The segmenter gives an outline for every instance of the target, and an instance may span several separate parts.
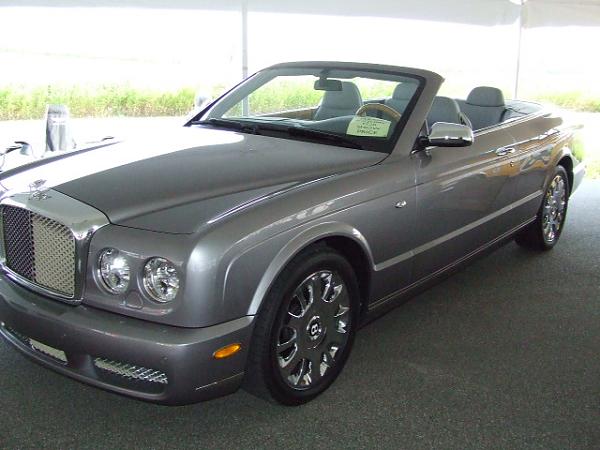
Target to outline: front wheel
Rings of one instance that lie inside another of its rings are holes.
[[[342,370],[352,347],[358,319],[359,300],[356,279],[351,266],[340,254],[325,246],[318,246],[300,254],[286,267],[274,284],[258,316],[244,382],[245,389],[261,397],[288,405],[298,405],[311,400],[330,386]]]
[[[557,166],[550,182],[545,192],[542,204],[535,220],[516,235],[515,240],[520,246],[536,250],[548,250],[554,247],[558,241],[563,230],[568,206],[569,196],[569,183],[566,170],[561,166]]]

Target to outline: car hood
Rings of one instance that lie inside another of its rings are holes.
[[[99,209],[115,224],[157,231],[176,233],[192,233],[218,215],[267,198],[276,193],[316,179],[373,165],[382,160],[386,154],[284,139],[196,127],[192,128],[178,128],[159,137],[142,138],[50,159],[6,174],[0,182],[7,193],[28,191],[32,181],[44,180],[44,188],[51,188]]]

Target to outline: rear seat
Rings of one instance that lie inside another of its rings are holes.
[[[442,122],[460,124],[471,126],[471,124],[467,117],[461,112],[457,101],[449,97],[437,96],[434,100],[427,118],[427,124],[430,129],[435,122]]]
[[[460,108],[472,122],[473,129],[477,130],[501,123],[504,119],[505,114],[507,110],[503,94],[501,90],[497,88],[484,86],[480,86],[473,89],[468,96],[466,101],[459,101]]]
[[[410,82],[406,81],[398,84],[395,88],[391,98],[385,100],[384,104],[394,109],[402,114],[405,110],[408,104],[414,95],[418,85],[416,82]]]

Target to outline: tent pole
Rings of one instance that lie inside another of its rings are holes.
[[[242,37],[241,35],[242,43],[242,75],[243,79],[248,78],[248,0],[241,0],[241,11],[242,31],[241,29]],[[249,112],[248,98],[246,96],[242,103],[242,107],[243,115],[247,116]]]
[[[516,68],[514,89],[513,98],[517,99],[518,95],[520,74],[521,57],[522,45],[523,21],[523,16],[524,4],[523,0],[520,0],[520,10],[518,22],[518,36],[517,53]]]

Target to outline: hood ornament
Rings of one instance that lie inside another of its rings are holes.
[[[49,189],[45,184],[47,180],[39,179],[29,184],[29,200],[44,200],[52,197],[46,193]]]

